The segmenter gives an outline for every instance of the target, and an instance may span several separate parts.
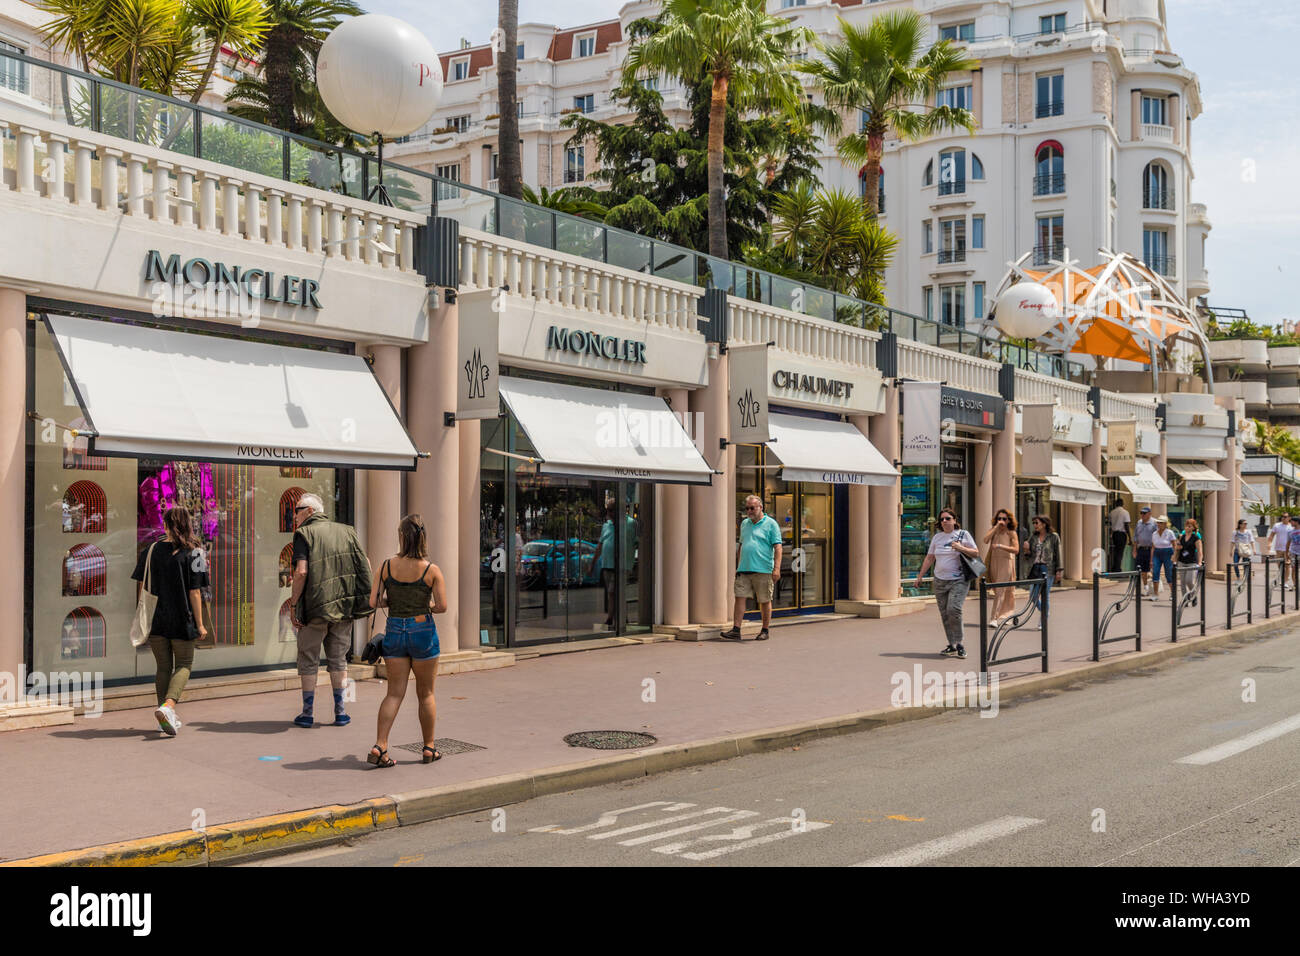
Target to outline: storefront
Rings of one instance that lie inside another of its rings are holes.
[[[1194,519],[1203,527],[1206,520],[1205,508],[1206,495],[1226,491],[1229,486],[1229,480],[1210,467],[1197,462],[1170,461],[1168,467],[1177,499],[1176,503],[1171,505],[1168,513],[1172,527],[1182,530],[1188,518]]]
[[[1112,546],[1112,525],[1108,514],[1117,500],[1130,516],[1130,538],[1132,533],[1132,525],[1138,521],[1141,506],[1150,506],[1155,514],[1163,514],[1178,502],[1178,498],[1150,460],[1160,453],[1160,433],[1154,426],[1141,423],[1136,423],[1136,453],[1131,452],[1133,474],[1111,474],[1111,453],[1103,452],[1105,474],[1101,477],[1107,493],[1107,504],[1102,515],[1102,541],[1109,554]],[[1133,570],[1132,548],[1126,547],[1123,552],[1121,566],[1108,570]],[[1111,433],[1105,428],[1102,439],[1107,450],[1111,448]]]

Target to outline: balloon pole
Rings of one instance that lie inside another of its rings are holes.
[[[372,186],[367,197],[369,201],[373,201],[386,206],[393,206],[385,185],[383,181],[383,151],[384,139],[382,134],[376,132],[378,151],[378,183]]]

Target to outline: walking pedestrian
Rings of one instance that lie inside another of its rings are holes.
[[[1117,572],[1122,570],[1123,556],[1129,545],[1131,517],[1130,513],[1124,508],[1122,499],[1116,497],[1112,508],[1108,515],[1112,534],[1110,552],[1110,572]]]
[[[1050,588],[1060,583],[1063,572],[1061,560],[1061,542],[1059,536],[1053,529],[1050,517],[1042,513],[1032,519],[1033,533],[1025,544],[1025,553],[1029,558],[1031,566],[1029,575],[1030,579],[1041,579],[1042,583],[1034,596],[1035,603],[1041,615],[1047,616]]]
[[[201,589],[208,587],[206,553],[193,530],[190,512],[182,507],[171,507],[163,515],[165,537],[140,552],[132,578],[137,581],[137,604],[147,579],[150,594],[157,598],[148,639],[156,664],[155,686],[158,706],[154,715],[163,734],[174,738],[182,725],[175,709],[191,674],[196,642],[208,634],[203,624]]]
[[[1289,538],[1292,531],[1292,518],[1289,513],[1284,512],[1270,530],[1267,541],[1267,545],[1270,549],[1272,555],[1281,557],[1279,564],[1280,583],[1283,591],[1287,590],[1290,586],[1287,579],[1288,549]]]
[[[1253,559],[1255,544],[1255,535],[1248,530],[1248,523],[1246,519],[1240,519],[1237,524],[1233,537],[1233,569],[1238,581],[1242,575],[1241,563],[1249,564]]]
[[[422,762],[426,764],[439,760],[442,755],[435,747],[436,706],[434,688],[441,645],[432,615],[447,612],[446,581],[441,570],[427,559],[427,533],[420,515],[404,516],[398,527],[399,552],[383,562],[370,594],[370,605],[387,607],[388,618],[382,640],[382,655],[385,659],[387,690],[378,712],[376,742],[367,756],[368,763],[381,767],[392,767],[397,762],[388,756],[390,732],[405,696],[411,674],[415,676],[420,722],[423,737]]]
[[[1152,551],[1152,543],[1157,527],[1149,506],[1145,505],[1139,509],[1140,519],[1133,528],[1133,553],[1135,566],[1140,572],[1142,595],[1147,596],[1151,594],[1151,585],[1150,578]]]
[[[1291,517],[1292,526],[1290,535],[1288,537],[1288,552],[1283,568],[1288,562],[1292,567],[1292,577],[1293,581],[1297,580],[1297,576],[1300,572],[1300,515],[1295,515]]]
[[[776,582],[780,575],[782,550],[782,536],[780,528],[773,518],[764,514],[762,500],[756,495],[749,495],[745,500],[746,517],[740,523],[740,540],[736,557],[737,567],[733,590],[735,596],[733,627],[719,635],[726,640],[741,640],[741,628],[747,598],[753,597],[759,607],[763,624],[756,640],[768,640],[773,596]]]
[[[308,729],[314,725],[314,699],[321,649],[325,650],[334,701],[334,727],[351,723],[344,706],[344,686],[346,678],[346,654],[352,643],[353,621],[373,614],[369,598],[372,588],[371,566],[351,526],[327,518],[321,498],[311,493],[301,496],[294,510],[296,529],[293,540],[293,577],[290,603],[292,623],[297,629],[297,667],[301,682],[303,710],[292,722]]]
[[[1157,527],[1152,539],[1153,588],[1152,599],[1159,600],[1161,592],[1160,580],[1162,567],[1165,572],[1167,582],[1172,590],[1174,586],[1174,572],[1173,559],[1177,536],[1169,527],[1168,517],[1161,515],[1155,519]]]
[[[1178,539],[1178,569],[1182,590],[1186,593],[1190,590],[1192,596],[1189,604],[1196,606],[1198,602],[1199,574],[1203,560],[1203,544],[1197,522],[1194,518],[1188,518],[1185,523],[1184,530]]]
[[[986,579],[990,584],[1015,581],[1015,562],[1020,550],[1015,517],[1006,509],[998,509],[989,532],[985,535],[983,541],[988,547],[985,563],[987,568]],[[996,625],[1014,612],[1014,588],[998,588],[996,592],[991,623]]]
[[[962,614],[970,585],[961,556],[979,558],[979,552],[973,537],[959,527],[956,513],[947,507],[939,512],[940,530],[932,536],[927,553],[915,578],[915,587],[920,588],[922,578],[932,565],[935,569],[933,588],[948,643],[941,654],[965,659],[966,653],[963,645]]]

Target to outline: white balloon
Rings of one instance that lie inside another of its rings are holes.
[[[1045,333],[1060,320],[1061,310],[1052,291],[1042,284],[1034,282],[1020,282],[1010,287],[999,297],[995,311],[995,323],[1008,337],[1034,339]]]
[[[377,133],[389,138],[410,134],[425,124],[436,110],[441,96],[443,80],[439,56],[426,38],[412,26],[396,18],[381,14],[366,14],[343,21],[324,41],[317,59],[317,84],[326,106],[341,123],[361,134]]]

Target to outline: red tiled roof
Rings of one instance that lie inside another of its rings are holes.
[[[467,55],[469,56],[469,68],[468,77],[475,77],[482,69],[492,66],[493,62],[492,48],[488,44],[481,47],[455,51],[439,55],[445,81],[450,79],[451,73],[450,63],[452,59],[459,59]]]
[[[557,31],[548,50],[547,58],[553,61],[571,60],[574,55],[574,41],[576,36],[589,33],[594,29],[596,33],[595,53],[598,54],[606,51],[610,45],[622,41],[621,23],[616,20],[604,23]]]

